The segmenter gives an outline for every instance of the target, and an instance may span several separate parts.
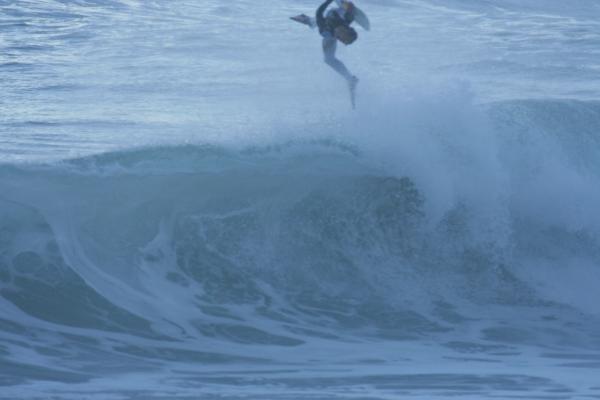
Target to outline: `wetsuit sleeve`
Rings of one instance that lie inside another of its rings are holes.
[[[316,16],[316,21],[320,32],[322,32],[325,28],[325,21],[324,12],[327,8],[333,1],[334,0],[327,0],[317,9]]]

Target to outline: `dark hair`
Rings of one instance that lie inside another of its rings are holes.
[[[351,44],[357,40],[358,36],[356,30],[349,26],[345,25],[341,25],[336,28],[336,30],[343,30],[344,32],[344,36],[348,37],[348,42],[345,44]]]

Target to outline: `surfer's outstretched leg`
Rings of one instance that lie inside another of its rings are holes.
[[[355,97],[356,87],[358,82],[358,78],[351,74],[342,62],[338,59],[335,56],[337,45],[336,39],[332,37],[325,37],[323,40],[324,61],[337,72],[345,78],[348,84],[350,92],[351,103],[353,108],[355,108]]]
[[[290,19],[308,26],[312,28],[316,27],[316,22],[315,18],[312,18],[304,14],[303,14],[298,15],[293,17],[290,17]]]
[[[323,39],[323,43],[324,61],[337,72],[341,75],[347,80],[350,85],[356,84],[357,78],[352,75],[341,61],[335,57],[335,54],[337,46],[336,39],[328,37]]]

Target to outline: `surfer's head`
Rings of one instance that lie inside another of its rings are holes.
[[[352,44],[358,37],[357,32],[351,27],[345,25],[341,25],[336,27],[334,31],[334,36],[340,41],[346,45]]]
[[[353,12],[354,10],[354,3],[350,1],[344,0],[342,0],[341,5],[342,3],[342,8],[347,12]]]

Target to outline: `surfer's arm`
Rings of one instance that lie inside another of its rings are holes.
[[[319,31],[323,29],[325,25],[325,20],[324,13],[327,8],[333,1],[334,0],[326,0],[317,10],[316,14],[316,18],[317,26],[319,27]]]

